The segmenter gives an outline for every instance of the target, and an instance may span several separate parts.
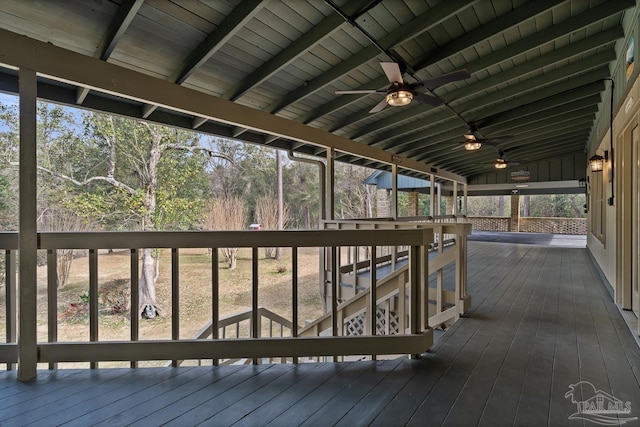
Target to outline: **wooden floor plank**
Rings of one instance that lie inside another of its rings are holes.
[[[135,425],[141,422],[147,423],[150,425],[160,425],[170,421],[202,405],[206,406],[211,405],[212,400],[215,402],[219,396],[240,385],[249,383],[260,374],[272,368],[274,365],[252,365],[250,366],[245,366],[234,374],[213,382],[202,381],[198,390],[188,395],[175,400],[175,401],[161,409],[149,415],[137,422],[131,423],[128,425]],[[207,370],[215,371],[217,369],[209,368]]]
[[[99,422],[95,422],[96,425],[127,425],[137,421],[142,422],[150,415],[185,397],[197,392],[206,386],[214,384],[220,380],[236,373],[243,366],[230,366],[223,369],[212,369],[204,371],[201,369],[193,369],[183,376],[169,379],[169,381],[175,382],[175,386],[163,392],[156,390],[143,395],[149,400],[143,401],[139,398],[137,406],[129,405],[130,400],[124,401],[118,410],[114,410],[109,405],[101,409],[109,409],[108,416]]]
[[[344,369],[340,371],[339,375],[335,375],[325,382],[273,420],[266,424],[267,426],[276,427],[287,425],[300,425],[312,416],[324,406],[340,391],[347,389],[351,389],[357,381],[359,377],[371,374],[377,364],[371,361],[365,361],[361,362],[351,362],[347,363]]]
[[[126,374],[111,378],[113,372],[118,370],[107,370],[97,371],[93,374],[98,377],[108,377],[109,379],[101,382],[92,388],[92,394],[81,391],[67,398],[54,409],[48,412],[45,418],[27,424],[41,425],[44,419],[47,424],[60,425],[66,423],[72,423],[74,419],[78,418],[120,399],[131,395],[151,385],[185,372],[185,369],[167,369],[124,369]],[[89,376],[83,381],[78,382],[73,386],[81,387],[90,380]]]
[[[367,371],[366,375],[359,376],[348,388],[339,390],[334,390],[334,397],[300,425],[302,426],[325,425],[334,425],[356,404],[373,389],[381,383],[403,360],[399,359],[391,361],[383,361],[374,364],[373,370]]]
[[[295,367],[291,364],[278,364],[257,373],[248,381],[241,383],[234,387],[227,390],[223,393],[219,393],[217,396],[170,420],[166,425],[171,426],[193,426],[206,421],[215,415],[230,407],[247,396],[257,391],[264,392],[268,385],[284,376],[286,378]]]
[[[51,387],[46,387],[39,393],[29,393],[29,399],[21,399],[19,404],[0,410],[0,421],[10,424],[19,421],[22,425],[41,420],[46,418],[57,411],[71,406],[74,399],[92,392],[95,387],[102,386],[110,381],[122,376],[126,375],[126,371],[115,371],[99,372],[98,375],[93,375],[86,380],[74,381],[72,376],[67,377],[64,382],[60,379],[54,383],[50,383]],[[76,376],[82,376],[81,371],[76,371]],[[62,386],[57,388],[53,386]]]
[[[327,382],[341,373],[348,364],[342,363],[337,364],[333,363],[319,364],[319,371],[314,371],[313,374],[303,381],[299,381],[293,386],[279,394],[261,406],[258,407],[233,425],[235,427],[249,427],[267,424],[288,411],[300,401]],[[303,367],[307,369],[310,364],[304,364]]]
[[[297,384],[304,383],[310,381],[312,377],[319,376],[324,367],[316,363],[311,364],[295,364],[292,368],[261,388],[256,390],[226,407],[212,416],[203,420],[201,424],[208,425],[231,425],[236,423],[252,412],[261,407],[270,405],[270,401],[274,399],[279,395],[283,395]],[[259,423],[264,425],[265,420]]]

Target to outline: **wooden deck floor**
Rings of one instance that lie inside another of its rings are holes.
[[[334,364],[270,365],[236,367],[192,367],[176,368],[41,371],[36,382],[25,384],[15,381],[15,372],[0,372],[0,425],[148,425],[265,425],[278,426],[301,425],[370,425],[388,426],[405,425],[495,426],[590,425],[588,421],[569,419],[577,406],[565,397],[570,385],[584,381],[632,406],[628,417],[640,417],[640,351],[583,249],[479,242],[470,242],[469,289],[473,296],[473,309],[469,316],[454,324],[422,359]],[[625,425],[640,423],[637,419]]]

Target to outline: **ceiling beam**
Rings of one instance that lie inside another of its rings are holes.
[[[267,0],[243,0],[215,30],[207,36],[205,40],[198,45],[181,63],[168,80],[180,85],[185,81],[216,53],[218,50],[255,16],[266,3]],[[146,105],[142,111],[142,118],[148,118],[156,109],[158,105]]]
[[[301,142],[353,153],[358,156],[386,163],[400,164],[405,168],[428,174],[433,173],[444,178],[466,183],[465,177],[437,168],[430,164],[418,162],[412,159],[397,157],[383,150],[367,146],[358,142],[280,117],[191,89],[129,69],[93,58],[5,30],[0,29],[0,54],[1,62],[13,67],[34,69],[40,75],[71,84],[80,85],[103,92],[141,102],[162,106],[168,109],[196,116],[209,118],[225,124],[238,126]]]
[[[508,101],[497,104],[487,108],[481,108],[482,106],[478,105],[472,114],[463,111],[462,115],[471,123],[475,123],[483,120],[484,118],[493,116],[555,95],[559,93],[563,93],[586,84],[596,82],[610,75],[609,67],[606,65],[592,71],[570,78],[564,79],[554,85],[544,87],[540,87],[541,82],[536,78],[526,81],[521,84],[512,86],[509,91],[513,98]],[[488,96],[492,103],[499,101],[500,97],[492,94]]]
[[[253,88],[268,79],[280,70],[302,55],[306,53],[314,46],[329,36],[335,31],[342,26],[345,22],[339,14],[332,12],[319,23],[315,25],[306,33],[294,41],[279,53],[263,64],[246,77],[237,83],[221,96],[222,98],[234,101]],[[379,3],[378,1],[366,0],[352,1],[346,3],[344,12],[348,15],[356,14],[361,10],[366,10],[370,5]]]
[[[96,51],[96,56],[105,61],[111,56],[111,54],[133,20],[145,0],[123,0],[118,9],[102,41],[100,46]],[[89,88],[79,87],[77,93],[76,104],[82,104],[89,92]]]
[[[617,26],[606,31],[601,32],[589,37],[563,47],[550,51],[548,54],[542,55],[505,70],[498,72],[493,75],[446,94],[446,99],[459,102],[484,90],[521,78],[526,75],[556,64],[561,62],[570,61],[577,56],[584,57],[594,50],[602,46],[611,44],[625,35],[621,26]],[[595,63],[598,64],[605,63],[611,60],[615,59],[615,52],[612,45],[612,49],[608,50],[608,54],[599,54],[591,55],[591,57],[602,55],[601,60]],[[560,69],[566,70],[563,66]]]
[[[567,104],[572,102],[599,103],[592,97],[596,96],[601,100],[601,93],[605,88],[604,80],[603,81],[589,82],[582,86],[570,87],[563,91],[558,91],[558,94],[528,103],[516,106],[510,105],[509,108],[494,114],[472,122],[479,128],[486,128],[495,126],[540,112],[551,109],[560,104]]]

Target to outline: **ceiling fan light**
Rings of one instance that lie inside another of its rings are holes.
[[[464,146],[465,150],[472,151],[478,150],[482,147],[482,143],[478,141],[470,139],[468,139],[464,144]]]
[[[391,92],[386,95],[386,100],[389,106],[404,106],[409,104],[413,100],[413,96],[412,92],[404,90],[400,90]]]
[[[499,159],[496,159],[496,163],[494,165],[496,169],[505,169],[507,166],[507,164],[504,159]]]
[[[475,141],[476,139],[476,135],[470,132],[464,135],[465,139]]]

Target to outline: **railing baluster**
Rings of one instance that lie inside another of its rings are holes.
[[[6,287],[5,291],[6,325],[6,343],[17,343],[17,289],[16,250],[5,250],[5,279]],[[17,364],[11,363],[6,363],[7,370],[14,370]]]
[[[130,249],[130,284],[131,282],[130,291],[130,331],[131,341],[138,341],[139,337],[139,249]],[[138,365],[138,361],[131,361],[130,366],[135,369]]]
[[[338,255],[339,253],[336,246],[332,246],[331,249],[331,307],[332,331],[332,336],[342,335],[343,324],[340,325],[340,332],[338,329],[338,312],[337,308],[338,304],[338,280],[339,260]],[[338,356],[333,357],[334,362],[338,362]]]
[[[370,333],[371,336],[375,336],[377,327],[377,279],[377,246],[371,246],[371,250],[372,256],[370,260],[370,283],[369,294],[370,305],[368,309],[369,313]],[[376,354],[371,354],[372,360],[376,360]],[[395,252],[391,257],[395,259]]]
[[[292,255],[292,271],[291,275],[292,279],[292,319],[291,336],[295,338],[298,336],[298,318],[299,314],[298,309],[298,247],[291,247]],[[298,357],[293,356],[292,360],[293,364],[298,363]]]
[[[95,249],[89,249],[89,313],[90,341],[93,342],[98,341],[98,324],[99,320],[98,303],[98,251]],[[94,369],[98,367],[98,362],[90,362],[90,368]]]
[[[180,303],[179,285],[180,281],[179,276],[179,248],[171,248],[171,284],[172,328],[172,340],[176,341],[180,339],[180,308],[179,301]],[[178,361],[173,359],[172,364],[173,368],[178,366]]]
[[[259,338],[261,334],[260,331],[258,321],[259,321],[258,314],[258,286],[259,282],[258,277],[259,273],[258,264],[258,258],[259,256],[258,247],[253,247],[252,250],[252,306],[251,329],[251,338]],[[254,357],[253,363],[258,365],[258,359]]]
[[[216,247],[211,249],[212,256],[211,260],[212,266],[212,307],[211,305],[212,313],[212,339],[215,340],[219,338],[219,266],[219,255],[218,248]],[[212,359],[212,364],[216,367],[219,363],[219,359]],[[225,330],[223,327],[223,339],[224,337]]]
[[[47,252],[47,304],[48,342],[57,342],[57,298],[57,289],[58,285],[57,276],[57,250],[53,249],[49,249]],[[57,363],[49,363],[49,370],[57,369]]]

